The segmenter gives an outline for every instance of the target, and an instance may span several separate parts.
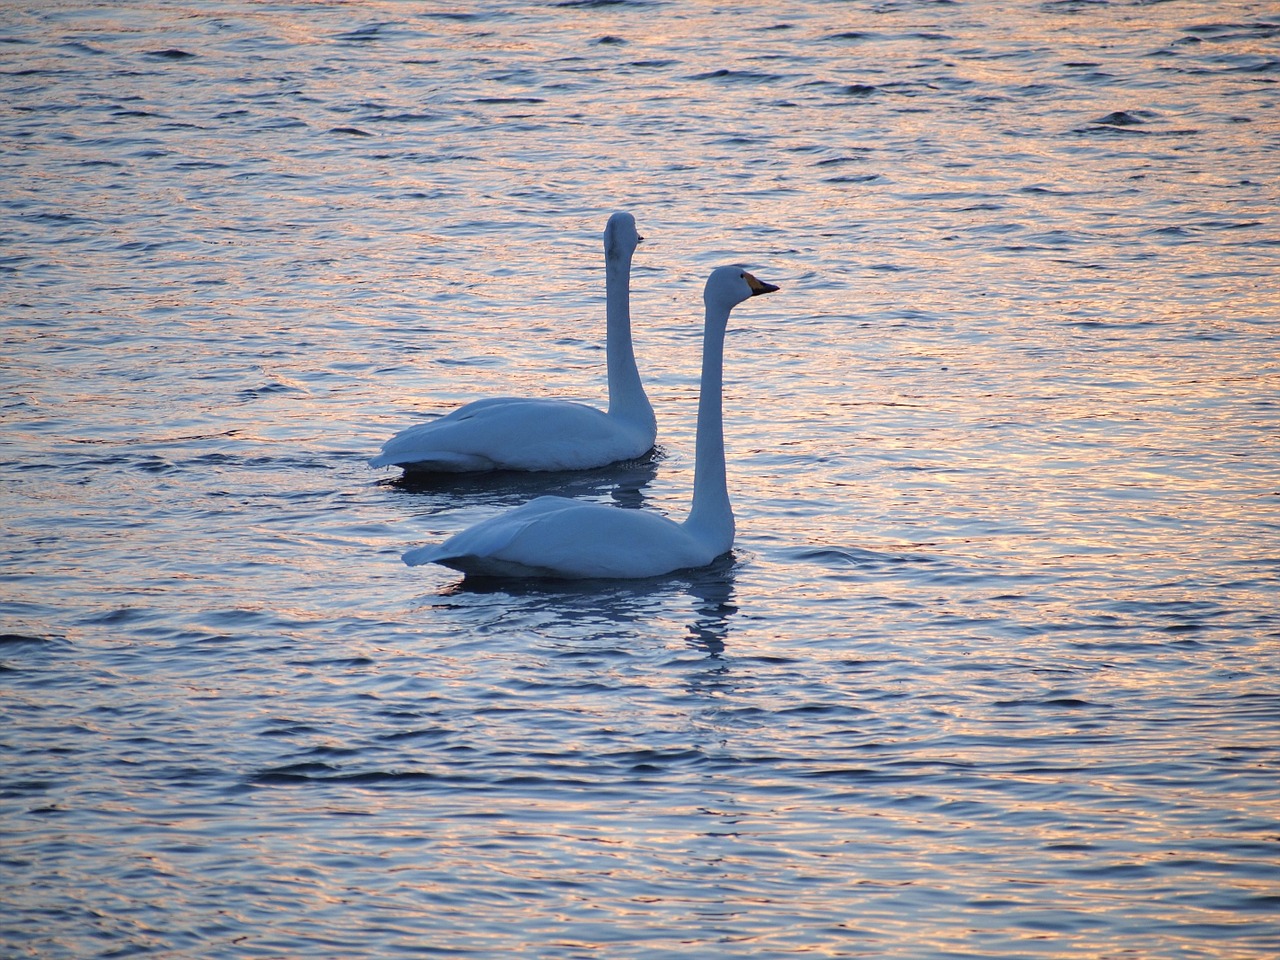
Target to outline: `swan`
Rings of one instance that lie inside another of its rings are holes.
[[[681,524],[654,513],[546,495],[481,522],[438,544],[409,549],[402,558],[411,567],[435,562],[476,577],[643,578],[708,565],[731,548],[736,530],[727,488],[722,415],[723,346],[728,318],[733,307],[749,298],[780,289],[759,280],[739,266],[719,267],[710,274],[704,291],[705,319],[702,368],[696,432],[694,489],[690,514]]]
[[[433,421],[411,426],[387,440],[380,453],[369,461],[371,467],[397,465],[409,472],[448,473],[506,470],[531,471],[582,470],[641,457],[654,447],[657,421],[639,376],[632,345],[629,303],[629,281],[632,256],[640,240],[632,214],[620,212],[610,216],[605,229],[608,412],[572,400],[502,397],[475,400]]]

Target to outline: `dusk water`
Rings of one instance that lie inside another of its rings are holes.
[[[902,2],[134,3],[50,2],[0,2],[0,950],[3,958],[210,957],[473,957],[1262,958],[1280,950],[1280,11],[1269,2]],[[691,494],[704,278],[729,261],[782,288],[735,309],[726,346],[725,435],[738,536],[733,553],[708,569],[637,583],[466,582],[444,567],[406,568],[400,554],[546,492],[684,518]],[[642,235],[631,280],[635,350],[660,426],[653,461],[576,475],[501,475],[412,483],[366,462],[392,433],[478,397],[511,393],[604,402],[604,221],[617,209],[632,212]]]

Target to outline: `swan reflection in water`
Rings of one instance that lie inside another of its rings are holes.
[[[712,659],[719,659],[724,652],[729,633],[730,618],[739,611],[734,602],[734,580],[731,571],[736,562],[731,554],[721,558],[710,566],[695,572],[690,581],[688,591],[697,601],[692,622],[687,625],[688,633],[686,638],[691,645],[705,650]]]
[[[699,569],[642,580],[568,580],[549,578],[504,579],[467,577],[447,587],[439,596],[454,598],[501,596],[504,600],[500,614],[510,622],[535,624],[538,635],[553,638],[563,630],[566,645],[575,648],[607,642],[628,648],[639,639],[655,634],[655,622],[662,620],[672,598],[684,592],[695,602],[682,637],[691,648],[705,652],[709,659],[721,660],[729,640],[732,620],[738,609],[734,602],[736,558],[730,553]]]
[[[620,508],[640,508],[645,502],[643,489],[655,479],[658,467],[666,456],[659,446],[643,457],[588,471],[529,472],[503,471],[485,473],[419,474],[408,473],[378,481],[378,486],[399,491],[414,497],[439,499],[442,508],[454,508],[467,502],[504,507],[515,506],[541,496],[555,496],[587,500],[608,498]]]

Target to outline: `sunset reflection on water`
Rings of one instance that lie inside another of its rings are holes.
[[[495,5],[468,11],[368,2],[330,6],[81,7],[69,1],[9,13],[4,90],[3,417],[5,784],[4,948],[45,958],[123,953],[289,955],[769,956],[1264,957],[1275,951],[1277,567],[1274,161],[1275,30],[1264,4],[913,3]],[[741,262],[782,290],[734,313],[726,346],[725,434],[739,538],[711,568],[644,583],[480,583],[400,562],[403,552],[545,493],[685,517],[692,493],[703,281],[722,262]],[[635,351],[660,424],[652,460],[581,474],[410,479],[365,464],[391,433],[483,395],[605,398],[602,225],[615,209],[632,211],[643,236],[631,278]]]

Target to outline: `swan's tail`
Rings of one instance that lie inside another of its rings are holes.
[[[495,465],[492,459],[483,456],[446,451],[416,452],[408,452],[393,450],[389,452],[384,448],[383,452],[369,460],[370,467],[398,466],[410,473],[455,473],[491,471]]]
[[[409,566],[418,566],[438,562],[450,555],[438,544],[428,544],[405,552],[402,556],[403,562]]]

